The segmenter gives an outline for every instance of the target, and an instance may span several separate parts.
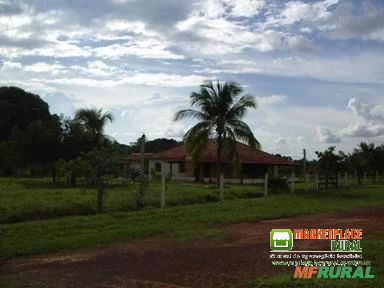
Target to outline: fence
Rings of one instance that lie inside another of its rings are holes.
[[[331,189],[337,189],[355,184],[368,184],[369,178],[374,185],[380,182],[382,178],[378,172],[368,174],[367,172],[359,173],[355,173],[353,178],[349,176],[348,172],[330,173],[321,174],[317,173],[304,175],[301,180],[292,172],[286,179],[289,186],[289,191],[293,194],[297,188],[297,184],[304,183],[304,190],[308,192],[308,191],[312,190],[316,192],[325,191]],[[224,201],[224,184],[263,184],[264,188],[264,197],[269,195],[271,177],[267,172],[263,178],[247,179],[242,179],[244,180],[229,178],[225,179],[222,173],[219,178],[219,183],[218,187],[219,191],[219,197],[220,201]],[[162,187],[160,195],[160,207],[165,207],[166,201],[166,185],[167,181],[164,173],[161,178]],[[172,180],[178,180],[190,182],[191,179],[177,179],[173,178]],[[209,181],[203,181],[206,183]]]

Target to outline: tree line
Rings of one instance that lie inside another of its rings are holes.
[[[129,145],[121,144],[111,137],[105,135],[104,130],[107,124],[113,121],[113,115],[100,109],[78,109],[73,117],[63,115],[51,114],[47,103],[40,97],[16,87],[0,87],[0,175],[13,175],[17,174],[40,175],[51,173],[54,179],[58,170],[72,170],[74,175],[84,173],[92,161],[81,162],[82,160],[95,159],[95,154],[97,150],[107,158],[111,159],[113,155],[118,159],[132,153],[139,153],[138,141]],[[178,141],[171,139],[156,139],[145,143],[145,151],[154,153],[180,145]],[[70,181],[75,182],[75,177]]]
[[[383,174],[384,170],[384,144],[378,145],[371,143],[362,142],[350,153],[346,153],[342,151],[336,152],[336,146],[330,146],[324,152],[316,151],[318,159],[314,164],[318,167],[319,172],[324,173],[333,173],[342,172],[357,176],[360,183],[364,173],[372,176],[378,173]]]

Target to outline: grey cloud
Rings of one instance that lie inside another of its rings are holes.
[[[340,137],[335,134],[328,128],[319,126],[318,128],[317,126],[317,135],[320,142],[327,143],[337,143],[341,142],[341,141]]]
[[[380,8],[368,1],[362,1],[362,9],[358,15],[355,15],[353,11],[355,7],[350,3],[344,3],[338,6],[334,12],[333,16],[332,16],[330,25],[334,25],[336,27],[330,31],[330,36],[336,38],[344,39],[353,38],[359,38],[379,41],[384,43],[384,10]]]
[[[33,0],[28,2],[41,11],[54,10],[60,9],[69,13],[73,19],[81,23],[89,23],[96,19],[105,19],[109,18],[116,19],[127,19],[145,22],[153,28],[166,27],[171,25],[176,22],[185,18],[188,14],[194,1],[164,0],[160,1],[144,0],[117,1],[107,0],[94,1],[84,0],[51,1],[39,0]]]
[[[0,15],[12,15],[21,13],[23,10],[21,6],[17,3],[14,2],[16,1],[3,1],[5,2],[0,2]]]
[[[0,34],[0,46],[7,47],[18,47],[28,49],[38,48],[50,43],[50,42],[40,38],[36,37],[16,39],[9,37]]]

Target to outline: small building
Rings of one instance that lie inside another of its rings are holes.
[[[196,164],[193,165],[191,159],[187,154],[183,145],[164,151],[157,153],[145,153],[146,172],[150,178],[155,175],[160,175],[163,173],[170,176],[172,180],[190,181],[213,182],[217,181],[217,142],[214,140],[210,140],[205,148]],[[284,166],[297,166],[292,160],[282,157],[272,155],[239,142],[235,145],[237,146],[238,161],[236,162],[226,159],[222,159],[221,168],[226,183],[242,183],[246,184],[257,183],[262,183],[266,173],[277,176],[279,167]],[[121,162],[127,167],[136,169],[140,169],[140,153],[133,153]]]

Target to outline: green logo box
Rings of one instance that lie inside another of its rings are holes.
[[[293,245],[293,234],[291,230],[289,229],[273,229],[270,233],[270,246],[273,251],[288,251],[292,249]]]

